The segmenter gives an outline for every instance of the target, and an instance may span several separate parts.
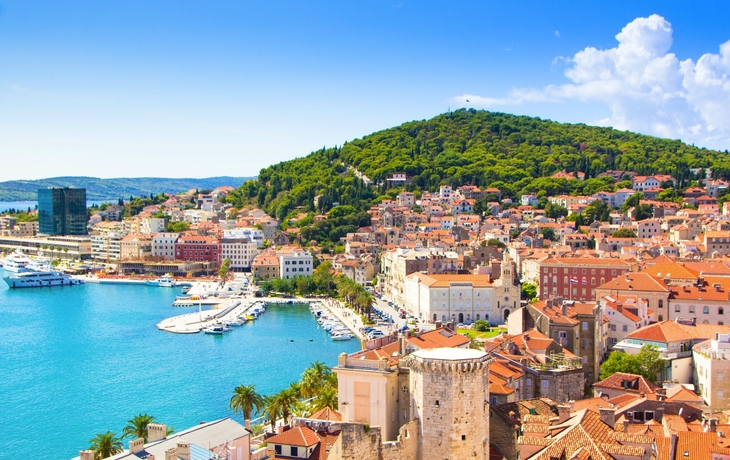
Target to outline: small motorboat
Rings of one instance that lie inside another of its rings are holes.
[[[215,325],[207,327],[203,329],[204,334],[218,335],[222,335],[226,331],[223,326]]]
[[[354,337],[353,334],[345,332],[341,332],[343,333],[339,333],[332,335],[332,340],[335,341],[345,341],[350,340]]]

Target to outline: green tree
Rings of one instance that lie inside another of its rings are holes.
[[[134,439],[143,438],[147,443],[147,433],[148,425],[155,422],[155,417],[148,414],[139,414],[127,421],[128,424],[123,428],[122,435],[123,438],[129,438]]]
[[[630,228],[624,227],[619,229],[612,233],[612,236],[618,238],[636,238],[636,234],[634,230]]]
[[[547,239],[551,241],[555,241],[556,237],[555,233],[553,229],[549,227],[548,227],[541,229],[541,233],[545,239]]]
[[[601,380],[609,377],[617,372],[630,373],[644,376],[648,380],[653,383],[657,383],[664,371],[666,364],[662,358],[658,348],[652,345],[644,345],[638,354],[632,355],[619,351],[614,351],[610,354],[608,359],[601,365],[601,372],[600,376]]]
[[[338,406],[338,393],[336,388],[326,387],[321,390],[312,403],[312,407],[314,411],[317,411],[325,408],[329,408],[333,410],[337,410]]]
[[[486,245],[492,247],[496,247],[502,249],[506,248],[506,244],[499,240],[494,238],[492,238],[486,241]]]
[[[279,400],[277,399],[275,395],[264,396],[264,405],[263,414],[269,422],[273,432],[275,430],[276,422],[281,416],[282,410]]]
[[[260,411],[265,405],[265,399],[255,391],[254,385],[240,385],[233,389],[233,395],[230,400],[229,407],[234,413],[242,413],[246,427],[250,429],[250,421],[252,413]]]
[[[537,285],[530,283],[522,283],[521,288],[522,299],[530,301],[533,299],[537,298]]]
[[[644,203],[645,204],[640,204],[634,208],[633,216],[632,216],[635,220],[639,221],[653,217],[653,208],[651,205]]]
[[[106,431],[108,432],[96,434],[94,438],[90,440],[89,450],[94,450],[94,460],[101,460],[107,458],[123,451],[122,438],[117,436],[116,434],[110,431]]]
[[[486,332],[489,328],[489,323],[485,320],[480,319],[480,320],[475,321],[474,325],[474,329],[477,331],[482,332]]]

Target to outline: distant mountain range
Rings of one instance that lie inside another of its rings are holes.
[[[168,178],[152,177],[130,178],[112,178],[108,179],[80,176],[67,176],[33,180],[19,180],[0,182],[0,201],[36,201],[38,188],[57,187],[66,187],[85,188],[87,192],[87,199],[96,201],[101,200],[111,200],[115,201],[122,197],[126,199],[132,196],[146,196],[152,193],[181,193],[193,189],[205,190],[223,186],[229,186],[238,187],[248,180],[254,179],[254,177],[236,177],[224,176],[205,178]]]

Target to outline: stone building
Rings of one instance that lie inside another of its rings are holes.
[[[410,370],[411,413],[420,421],[418,433],[421,453],[428,452],[428,458],[458,459],[473,458],[487,459],[489,452],[489,411],[488,372],[491,359],[484,351],[468,349],[453,349],[442,348],[417,351],[406,358],[405,364]]]
[[[339,408],[343,419],[340,438],[333,448],[339,458],[350,460],[431,459],[487,459],[489,454],[489,367],[493,359],[483,351],[464,348],[459,336],[444,328],[419,336],[408,342],[404,339],[377,350],[368,350],[349,356],[341,355],[338,366],[333,369],[338,375]],[[451,344],[457,348],[442,348]],[[408,354],[417,346],[423,347]]]

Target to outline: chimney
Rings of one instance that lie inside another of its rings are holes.
[[[548,299],[547,301],[546,299],[546,309],[552,309],[553,305],[553,303],[552,299]]]
[[[617,303],[617,308],[618,312],[622,313],[623,311],[623,303]]]
[[[669,458],[672,459],[676,458],[677,437],[677,433],[673,433],[671,436],[670,447],[670,451]]]
[[[347,363],[347,353],[344,352],[340,354],[338,358],[338,366],[341,367],[346,367]]]
[[[405,355],[405,348],[406,350],[405,341],[405,337],[402,333],[399,337],[399,354],[401,357]]]
[[[186,441],[179,441],[177,444],[177,457],[182,460],[190,460],[190,442]]]
[[[347,402],[341,402],[340,405],[340,409],[342,420],[346,422],[351,421],[349,418],[349,403]]]
[[[129,450],[131,453],[135,453],[140,451],[143,450],[145,442],[144,443],[144,438],[138,438],[129,442]]]
[[[559,405],[558,407],[559,423],[563,423],[563,422],[567,421],[570,416],[571,408],[569,405]]]
[[[166,438],[166,433],[167,429],[165,424],[150,423],[147,429],[148,437],[148,442],[151,442]]]
[[[568,402],[570,409],[571,414],[573,411],[574,413],[574,406],[575,402],[574,400],[571,400]]]
[[[628,433],[629,429],[629,420],[625,418],[623,421],[623,429],[624,433]]]
[[[567,313],[568,305],[565,303],[563,303],[562,306],[562,315],[567,317]]]
[[[613,429],[615,424],[615,416],[616,408],[599,408],[600,415],[601,421],[602,421]]]
[[[718,419],[716,418],[711,418],[708,420],[707,431],[712,432],[716,432],[717,430],[717,425]]]
[[[165,460],[178,460],[177,450],[176,446],[172,448],[168,449],[165,452]]]
[[[94,460],[94,451],[90,450],[82,450],[84,451],[80,451],[80,460]]]

